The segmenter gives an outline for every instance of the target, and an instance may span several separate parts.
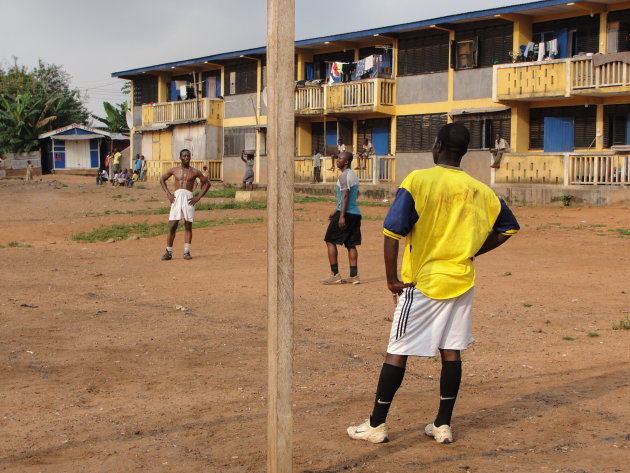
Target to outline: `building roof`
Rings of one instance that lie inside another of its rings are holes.
[[[57,139],[72,140],[81,140],[106,137],[115,140],[128,140],[129,137],[119,133],[113,133],[83,125],[74,123],[76,124],[68,125],[49,132],[38,135],[38,139],[43,139],[53,137]]]
[[[436,26],[444,26],[469,22],[475,20],[495,18],[516,13],[527,16],[535,16],[559,14],[565,13],[568,8],[582,15],[586,13],[585,8],[598,4],[604,5],[622,3],[627,0],[598,0],[586,2],[581,1],[553,0],[542,0],[533,2],[470,12],[390,26],[301,40],[295,42],[295,48],[313,49],[322,48],[335,41],[350,40],[358,41],[371,39],[375,36],[395,35],[399,33]],[[204,63],[208,63],[238,58],[246,55],[251,56],[266,54],[266,46],[251,49],[229,52],[172,62],[165,63],[112,73],[111,77],[130,78],[135,75],[154,71],[171,69],[176,67]]]

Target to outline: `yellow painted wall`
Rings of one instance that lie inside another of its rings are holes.
[[[496,69],[496,100],[508,100],[549,97],[564,97],[567,93],[567,63],[563,60],[543,63],[526,63],[509,67]]]
[[[312,153],[312,143],[311,122],[296,122],[297,154],[299,156],[310,156]]]
[[[167,84],[170,79],[170,74],[159,74],[158,79],[158,102],[164,102],[168,101],[168,89]]]
[[[514,155],[509,153],[504,155],[501,161],[501,167],[495,170],[495,184],[519,184],[556,184],[563,185],[564,181],[564,155]]]
[[[152,132],[152,161],[169,161],[173,160],[172,151],[172,135],[170,130],[160,130],[162,131]]]

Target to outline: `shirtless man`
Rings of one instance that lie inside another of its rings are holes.
[[[171,260],[174,240],[179,221],[183,218],[185,230],[184,259],[191,260],[190,249],[192,238],[192,224],[195,210],[194,206],[206,193],[210,187],[210,181],[204,176],[202,172],[190,166],[191,154],[187,148],[180,151],[180,157],[181,165],[170,169],[160,179],[161,186],[171,203],[171,208],[169,218],[169,231],[167,235],[167,244],[166,251],[162,257],[162,260]],[[171,176],[175,176],[175,192],[171,194],[166,182]],[[192,191],[196,180],[198,178],[202,185],[198,195],[194,196]]]

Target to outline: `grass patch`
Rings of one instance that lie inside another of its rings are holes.
[[[332,198],[329,196],[314,196],[298,194],[294,194],[294,202],[297,203],[323,202],[336,202],[336,199]]]
[[[370,216],[362,215],[362,220],[363,220],[381,221],[385,219],[384,218],[383,216]]]
[[[145,200],[144,202],[157,202],[160,200],[154,197],[152,197],[150,198]]]
[[[133,188],[143,190],[147,189],[147,187],[145,185],[141,184],[136,184],[138,185],[134,185]]]
[[[576,339],[573,337],[569,336],[566,336],[562,337],[562,340],[569,341],[573,341]]]
[[[90,243],[107,241],[111,239],[118,241],[127,239],[133,236],[137,236],[145,238],[163,235],[168,232],[169,222],[163,222],[156,224],[150,224],[144,223],[140,224],[120,225],[114,225],[107,227],[102,227],[92,231],[79,233],[72,236],[72,240]],[[224,219],[202,220],[193,222],[193,229],[215,226],[240,224],[249,223],[259,223],[264,220],[261,218],[244,218],[240,219],[222,218]],[[183,228],[183,224],[178,225],[178,231]]]
[[[620,228],[618,229],[610,229],[607,231],[616,233],[620,236],[630,236],[630,229]]]
[[[357,202],[359,206],[372,207],[387,207],[391,206],[389,202],[385,202],[365,201],[359,201]]]
[[[533,304],[525,302],[521,304],[524,306],[522,307],[526,307],[528,308],[533,306]]]
[[[116,195],[112,195],[111,198],[116,200],[117,199],[123,198],[122,197],[122,195],[120,194],[114,194]]]
[[[619,324],[614,324],[612,327],[613,330],[630,330],[630,320],[626,315],[626,317],[620,320]]]
[[[601,336],[596,332],[589,332],[587,335],[587,336],[593,338]]]
[[[232,202],[216,203],[210,203],[206,202],[198,203],[195,207],[196,211],[203,210],[218,210],[241,209],[266,209],[267,207],[266,203],[254,201],[250,202],[240,202],[230,201]],[[135,211],[132,213],[147,214],[170,214],[170,207],[162,207],[158,209],[146,211]]]
[[[228,186],[214,190],[208,191],[204,197],[207,198],[234,198],[237,190],[236,187],[231,186]]]
[[[0,245],[0,248],[32,248],[32,245],[23,242],[17,241],[12,241],[4,245]]]

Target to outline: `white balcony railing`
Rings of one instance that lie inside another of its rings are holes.
[[[622,86],[629,85],[630,73],[630,65],[620,61],[608,62],[597,67],[593,66],[593,57],[571,58],[571,67],[572,89],[582,89],[602,87]]]
[[[629,176],[629,165],[630,157],[623,155],[570,155],[568,158],[568,184],[612,185],[627,185],[630,183]]]
[[[322,87],[316,86],[318,87],[310,87],[300,88],[296,90],[295,99],[295,110],[298,111],[311,110],[314,112],[321,112],[324,108],[324,93]]]

